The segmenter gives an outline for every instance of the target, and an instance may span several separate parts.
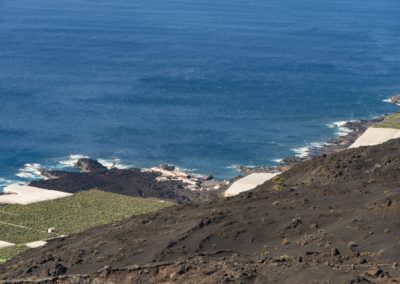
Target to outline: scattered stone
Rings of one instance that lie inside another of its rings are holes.
[[[383,274],[383,270],[378,266],[375,266],[373,267],[365,273],[368,275],[372,277],[376,277],[382,274]]]
[[[166,164],[161,164],[159,167],[164,170],[169,171],[173,171],[175,170],[175,166],[170,165]]]
[[[365,264],[369,262],[364,258],[361,258],[360,260],[359,258],[358,264]]]
[[[59,276],[65,274],[67,271],[68,270],[67,267],[66,267],[60,263],[58,263],[53,270],[49,270],[48,275],[49,276]]]
[[[347,246],[349,247],[347,248],[353,249],[359,246],[358,245],[356,242],[350,241]]]
[[[374,166],[375,171],[377,169],[383,168],[382,167],[382,165],[378,163],[377,162]]]
[[[108,265],[106,266],[105,266],[98,271],[99,275],[103,277],[106,277],[111,274],[112,270],[112,267]]]
[[[212,175],[207,175],[209,176],[205,176],[204,180],[209,181],[214,179],[214,176]]]
[[[331,250],[331,256],[336,256],[340,255],[340,251],[335,247],[334,246]]]
[[[350,284],[351,282],[351,284],[355,283],[364,284],[368,284],[372,282],[367,279],[363,277],[358,276],[356,279],[351,280]]]
[[[275,206],[280,204],[280,202],[279,201],[275,201],[271,204],[275,205]]]
[[[288,245],[290,243],[288,239],[286,239],[286,238],[282,240],[282,245]]]

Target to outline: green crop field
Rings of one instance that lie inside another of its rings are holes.
[[[384,118],[384,121],[381,122],[374,125],[373,126],[373,127],[378,128],[389,128],[400,129],[400,113],[395,113],[397,114],[390,115]]]
[[[27,249],[27,247],[23,245],[17,245],[15,246],[9,247],[0,249],[0,263],[2,263],[9,259],[13,258],[14,257]]]
[[[136,215],[143,214],[158,210],[173,205],[173,203],[154,199],[135,198],[127,196],[95,190],[91,190],[76,194],[73,196],[50,201],[46,201],[27,205],[0,205],[0,240],[17,244],[18,246],[0,249],[0,262],[10,258],[22,251],[25,243],[53,238],[58,236],[71,234],[81,232],[89,228],[121,220]],[[51,234],[46,231],[50,228],[54,228]]]

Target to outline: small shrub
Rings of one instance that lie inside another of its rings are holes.
[[[283,185],[285,180],[280,176],[277,176],[272,179],[273,185],[273,190],[276,191],[281,191],[283,189]]]

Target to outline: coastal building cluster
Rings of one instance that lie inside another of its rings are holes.
[[[161,175],[155,179],[159,181],[173,180],[180,181],[184,184],[184,188],[192,191],[203,190],[219,190],[223,186],[229,184],[229,181],[219,181],[215,179],[212,175],[202,175],[198,174],[190,173],[183,171],[178,167],[172,165],[162,164],[162,165],[148,169],[145,169],[145,171],[151,171]]]

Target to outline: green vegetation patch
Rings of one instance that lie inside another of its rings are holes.
[[[383,121],[374,125],[373,126],[373,127],[378,128],[387,128],[400,129],[400,113],[395,113],[397,114],[390,115],[385,117]]]
[[[281,176],[277,176],[272,179],[273,185],[273,190],[277,191],[281,191],[283,189],[283,185],[285,181]]]
[[[0,248],[0,263],[6,262],[7,260],[12,258],[16,256],[21,253],[27,249],[29,249],[24,245],[17,245],[15,246],[3,248]]]
[[[45,231],[41,231],[30,228],[27,228],[13,225],[5,224],[0,222],[0,240],[12,243],[18,244],[22,244],[32,242],[38,240],[45,240],[45,239],[57,237],[57,234],[52,233],[48,233]]]
[[[18,244],[22,244],[34,241],[44,240],[62,235],[69,235],[75,233],[81,232],[89,228],[118,221],[132,216],[152,212],[173,205],[173,203],[155,199],[136,198],[97,190],[92,190],[78,193],[72,196],[51,201],[47,201],[26,205],[0,205],[0,240]],[[53,228],[52,233],[48,233],[48,228]]]

